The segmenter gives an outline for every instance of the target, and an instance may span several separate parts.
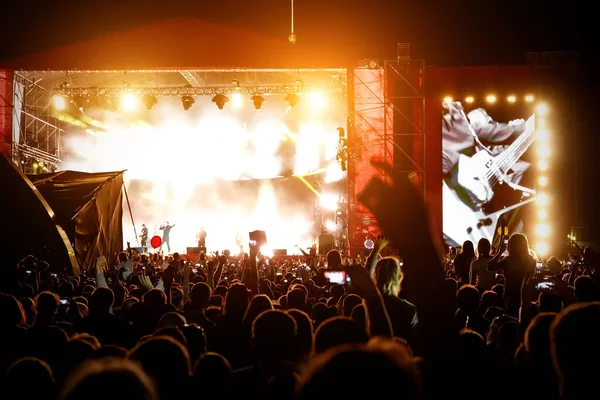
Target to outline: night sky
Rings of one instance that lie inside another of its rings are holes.
[[[587,30],[591,33],[593,25],[584,24],[585,11],[583,1],[534,0],[530,1],[432,0],[409,1],[391,0],[295,0],[296,18],[296,30],[299,40],[316,41],[331,37],[344,41],[358,57],[394,57],[396,42],[410,42],[414,58],[423,58],[431,65],[474,65],[523,64],[526,51],[583,50]],[[108,33],[172,17],[195,17],[212,22],[240,27],[260,32],[270,36],[286,38],[290,28],[290,0],[199,0],[193,1],[171,0],[107,0],[95,2],[81,1],[4,1],[2,8],[3,17],[0,26],[0,36],[9,40],[1,40],[0,60],[6,60],[32,52],[99,36]]]
[[[488,0],[295,0],[295,29],[299,41],[310,43],[333,42],[336,48],[360,59],[369,57],[394,58],[398,42],[411,43],[412,58],[424,58],[427,65],[524,65],[526,52],[582,51],[580,131],[583,153],[573,155],[577,160],[584,184],[576,195],[580,199],[582,212],[574,223],[592,226],[598,222],[600,191],[594,187],[598,180],[596,163],[599,138],[592,120],[595,115],[597,73],[595,72],[597,23],[594,19],[593,2],[559,0]],[[286,39],[290,31],[290,0],[201,0],[193,1],[171,0],[107,0],[95,2],[77,1],[3,1],[0,13],[3,17],[0,24],[0,62],[57,46],[82,41],[125,29],[175,17],[194,17],[207,21],[254,31],[276,38]]]

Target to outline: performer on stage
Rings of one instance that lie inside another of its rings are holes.
[[[197,234],[196,239],[201,253],[206,253],[206,238],[207,234],[205,231],[204,227],[202,226],[199,233]]]
[[[140,243],[142,248],[144,249],[147,247],[148,233],[148,228],[144,225],[146,224],[142,224],[142,227],[140,237]]]
[[[169,254],[170,252],[170,231],[175,225],[176,224],[170,225],[168,220],[167,222],[166,220],[166,224],[162,225],[159,229],[163,231],[162,242],[160,247],[159,250],[162,250],[162,246],[166,244]]]

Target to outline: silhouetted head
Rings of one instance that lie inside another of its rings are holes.
[[[329,268],[336,268],[342,265],[342,260],[341,255],[338,250],[331,250],[326,254],[327,266]]]
[[[524,234],[518,233],[514,233],[510,238],[508,242],[508,249],[509,255],[514,256],[520,259],[526,259],[529,255],[529,244],[527,238]]]
[[[59,399],[64,400],[100,400],[120,398],[131,400],[159,400],[156,389],[152,381],[136,363],[123,359],[106,358],[108,359],[90,360],[81,365],[66,381]]]
[[[52,371],[49,365],[45,362],[36,358],[22,358],[9,367],[2,380],[2,391],[6,394],[12,394],[20,399],[29,400],[48,398],[52,398],[55,393],[55,383]]]
[[[600,336],[600,303],[595,302],[591,303],[577,303],[568,307],[556,317],[551,326],[550,337],[552,356],[556,372],[560,379],[562,394],[568,398],[583,398],[589,395],[591,390],[595,390],[598,373],[597,361],[600,357],[600,344],[598,340]]]
[[[259,315],[265,311],[269,310],[273,310],[273,306],[271,301],[269,297],[265,295],[257,295],[252,298],[249,304],[243,319],[243,322],[249,326],[251,326],[255,319]]]
[[[490,255],[491,251],[491,245],[488,239],[484,238],[483,238],[478,241],[477,248],[477,256],[480,257],[486,257]]]
[[[276,310],[270,310],[262,313],[255,319],[252,328],[252,343],[258,355],[262,360],[274,362],[281,361],[293,360],[296,352],[295,348],[297,341],[297,326],[295,320],[287,312]]]
[[[403,276],[400,270],[400,264],[398,259],[394,257],[387,257],[378,261],[375,268],[375,283],[383,295],[397,295],[400,289],[401,280]]]
[[[90,299],[89,304],[89,310],[91,314],[99,313],[103,313],[105,314],[109,313],[114,303],[114,294],[112,290],[108,288],[98,287],[93,293]]]
[[[475,254],[473,242],[469,240],[468,240],[463,243],[463,244],[461,248],[461,253],[470,258],[474,258]]]
[[[315,335],[314,351],[317,353],[322,353],[336,346],[343,344],[359,344],[366,343],[369,339],[366,330],[352,319],[345,317],[338,316],[330,319],[321,324],[316,330]]]
[[[193,308],[203,309],[207,307],[210,298],[212,294],[212,291],[209,285],[203,282],[197,282],[192,288],[190,292],[190,300]]]

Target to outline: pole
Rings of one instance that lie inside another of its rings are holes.
[[[133,217],[129,199],[128,196],[128,195],[125,184],[124,186],[123,184],[123,188],[126,199],[127,204],[129,212],[133,227],[135,237],[138,248],[140,245]]]

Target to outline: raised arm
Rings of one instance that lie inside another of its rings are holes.
[[[378,237],[376,240],[368,258],[366,262],[365,267],[369,273],[370,277],[374,275],[376,265],[380,254],[383,249],[389,245],[390,241],[382,237]]]

